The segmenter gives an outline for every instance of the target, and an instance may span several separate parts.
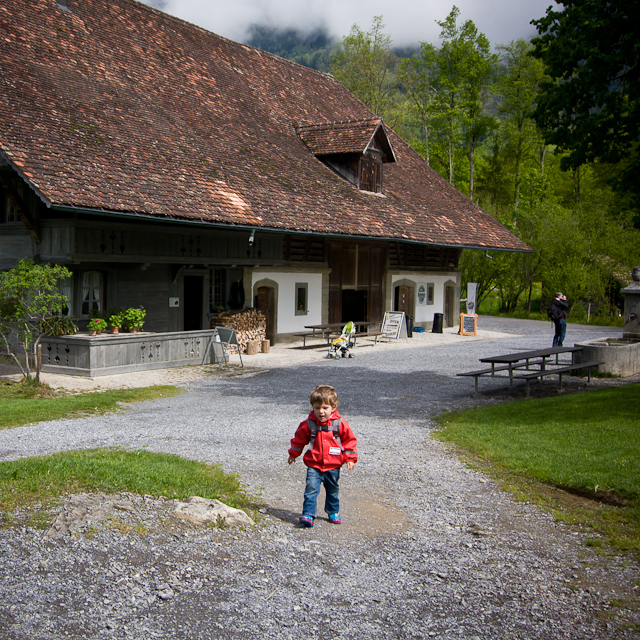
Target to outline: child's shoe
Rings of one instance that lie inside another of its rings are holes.
[[[339,513],[334,513],[336,514],[330,514],[328,517],[330,522],[334,524],[341,524],[341,517]]]
[[[300,516],[299,521],[302,527],[308,528],[312,528],[314,525],[314,520],[312,517],[308,516]]]

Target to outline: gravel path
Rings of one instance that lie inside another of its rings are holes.
[[[360,347],[354,360],[328,361],[321,351],[291,352],[295,366],[282,366],[277,351],[266,370],[258,368],[233,376],[212,374],[182,383],[189,392],[176,397],[137,404],[120,414],[50,422],[0,432],[0,459],[7,460],[61,450],[117,445],[173,453],[223,465],[225,471],[234,472],[265,503],[260,524],[249,531],[201,529],[174,523],[168,515],[172,502],[122,494],[115,517],[84,531],[47,540],[44,531],[13,527],[0,530],[0,638],[9,640],[74,638],[253,639],[336,638],[587,639],[637,638],[640,625],[637,593],[640,571],[629,559],[592,550],[584,544],[591,533],[559,524],[530,504],[515,502],[482,474],[469,469],[431,436],[430,418],[450,408],[497,402],[524,395],[523,385],[509,392],[503,380],[481,380],[481,396],[473,398],[473,380],[454,377],[456,372],[475,369],[481,356],[548,345],[550,324],[482,318],[478,341],[450,335],[435,343],[431,336],[391,347]],[[295,527],[302,500],[304,465],[286,465],[288,443],[299,421],[306,415],[309,391],[320,381],[334,385],[340,394],[340,408],[359,438],[360,460],[353,471],[343,471],[341,482],[341,527],[320,518],[312,531]],[[569,325],[567,344],[617,332]],[[585,384],[576,379],[565,385],[569,392]],[[596,380],[595,385],[618,384],[609,380]]]

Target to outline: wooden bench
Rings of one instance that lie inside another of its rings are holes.
[[[508,365],[498,366],[498,367],[474,371],[455,374],[458,376],[467,377],[474,377],[474,395],[478,395],[478,378],[485,375],[492,375],[497,371],[509,370],[510,367]]]
[[[303,347],[306,347],[306,339],[309,338],[317,338],[322,339],[323,337],[324,336],[320,333],[316,332],[302,332],[292,334],[296,337],[301,337],[303,341]]]
[[[377,344],[378,337],[382,335],[382,331],[376,332],[368,332],[357,332],[352,335],[355,345],[357,337],[365,338],[367,337],[374,338],[374,344]],[[328,345],[332,343],[335,339],[340,337],[341,332],[334,332],[325,337]]]
[[[587,370],[588,383],[590,382],[591,376],[591,369],[603,363],[603,361],[590,361],[577,364],[564,366],[541,370],[521,375],[514,376],[517,378],[526,380],[526,397],[529,398],[529,384],[532,379],[542,379],[542,377],[550,375],[559,375],[559,391],[562,391],[562,378],[563,374],[585,369]]]
[[[312,338],[325,339],[328,345],[341,335],[341,332],[333,332],[323,336],[319,331],[312,331],[310,332],[302,332],[292,334],[296,337],[300,337],[303,341],[303,347],[306,347],[306,338]],[[354,345],[357,337],[367,338],[366,337],[374,338],[374,344],[377,344],[378,337],[382,335],[381,331],[373,332],[368,332],[363,332],[353,333]]]
[[[478,378],[482,376],[494,376],[495,372],[508,371],[513,372],[514,369],[528,368],[533,365],[543,365],[543,360],[533,360],[525,362],[510,365],[507,364],[485,369],[455,374],[458,376],[469,377],[474,377],[474,395],[478,395]],[[510,374],[510,386],[513,382],[513,376]]]
[[[366,337],[373,338],[374,338],[374,346],[375,344],[376,346],[378,337],[382,335],[382,331],[372,331],[368,332],[363,332],[355,333],[353,337],[354,337],[354,345],[355,343],[355,338],[359,337],[368,338]]]

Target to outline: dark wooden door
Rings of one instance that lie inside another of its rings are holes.
[[[400,311],[405,313],[411,315],[410,304],[411,290],[409,286],[404,285],[396,286],[395,293],[395,311]]]
[[[383,278],[386,267],[387,259],[385,248],[381,245],[346,242],[331,242],[328,259],[331,270],[329,281],[329,322],[335,323],[342,322],[346,311],[352,314],[357,308],[352,305],[350,311],[342,308],[345,302],[358,305],[357,309],[363,309],[361,318],[348,317],[347,320],[358,320],[374,322],[381,322],[383,315]],[[353,294],[345,293],[352,290]]]
[[[202,330],[203,294],[203,276],[184,276],[184,302],[183,306],[184,310],[184,331]]]
[[[444,300],[445,304],[444,311],[444,326],[449,327],[453,326],[456,319],[454,316],[454,286],[446,286]]]
[[[274,297],[274,287],[262,286],[257,289],[256,298],[256,308],[263,313],[266,319],[266,336],[273,342],[275,304]]]

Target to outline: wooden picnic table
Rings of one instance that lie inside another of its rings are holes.
[[[346,322],[339,323],[328,323],[313,325],[305,325],[304,328],[311,331],[300,333],[295,333],[294,335],[303,339],[303,346],[306,346],[306,338],[321,338],[329,340],[335,335],[339,335]],[[353,322],[356,328],[356,332],[354,336],[354,342],[356,336],[369,336],[374,337],[377,344],[377,337],[381,334],[378,332],[371,332],[370,329],[374,322],[361,321]]]
[[[546,360],[555,355],[557,365],[559,355],[565,353],[571,353],[572,357],[572,366],[574,363],[574,353],[582,350],[582,347],[552,347],[540,349],[480,358],[479,361],[485,363],[490,363],[492,366],[492,374],[495,373],[495,364],[503,364],[508,366],[511,383],[513,379],[513,368],[522,368],[522,361],[528,370],[530,361],[538,359],[542,370],[545,370]]]
[[[340,323],[329,323],[314,325],[305,325],[304,329],[310,329],[315,336],[316,332],[321,333],[324,339],[326,333],[339,333],[347,322],[342,322]],[[368,332],[370,326],[374,324],[373,322],[359,321],[354,323],[357,332],[361,328],[360,333],[364,328]]]
[[[527,386],[526,391],[529,398],[529,381],[533,379],[540,379],[547,375],[559,375],[560,390],[562,386],[562,373],[572,374],[576,370],[587,369],[589,382],[591,375],[591,369],[603,363],[597,361],[575,364],[574,354],[582,350],[582,347],[575,346],[573,347],[553,347],[480,358],[480,362],[490,364],[492,368],[456,374],[460,376],[474,377],[475,385],[475,394],[478,394],[478,378],[487,375],[494,376],[496,372],[508,371],[510,384],[513,385],[514,375],[514,370],[525,369],[529,372],[515,377],[525,379]],[[560,366],[559,355],[569,352],[572,356],[570,365]],[[555,355],[555,366],[550,369],[546,369],[547,361]],[[531,372],[529,367],[539,367]]]

